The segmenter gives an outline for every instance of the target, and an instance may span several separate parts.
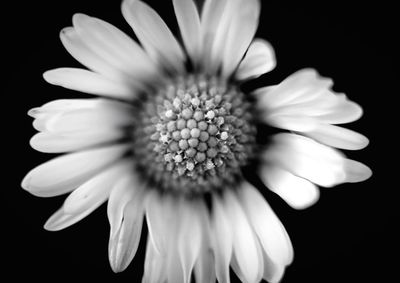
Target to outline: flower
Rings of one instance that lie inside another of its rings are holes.
[[[230,265],[243,282],[278,282],[293,259],[293,248],[286,230],[259,191],[243,178],[242,167],[259,159],[259,174],[265,185],[297,210],[305,208],[318,201],[319,191],[317,186],[329,187],[346,182],[360,182],[371,176],[371,169],[356,161],[348,159],[336,149],[359,150],[369,143],[364,136],[336,125],[355,121],[362,116],[362,107],[331,90],[332,80],[324,78],[312,69],[300,70],[277,85],[259,89],[251,93],[242,93],[241,82],[256,78],[272,70],[275,65],[274,52],[269,43],[261,39],[254,39],[261,5],[258,0],[206,0],[200,14],[193,0],[172,0],[184,45],[184,49],[155,11],[140,0],[124,0],[122,6],[123,15],[134,31],[141,45],[110,24],[95,18],[80,14],[73,15],[73,26],[60,31],[62,43],[72,56],[89,69],[63,68],[48,71],[44,75],[45,80],[52,84],[95,95],[103,98],[55,100],[28,112],[34,119],[33,125],[39,132],[31,140],[32,147],[39,151],[50,153],[66,153],[34,168],[23,180],[22,187],[34,195],[48,197],[70,193],[63,205],[45,224],[46,230],[61,230],[79,221],[108,200],[107,211],[110,227],[109,252],[110,265],[115,272],[123,271],[129,264],[137,251],[144,218],[149,231],[146,253],[143,282],[189,282],[193,272],[197,282],[229,282]],[[266,149],[256,143],[257,122],[281,129],[281,133],[274,135]]]

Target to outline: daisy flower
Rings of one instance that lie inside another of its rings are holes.
[[[293,259],[293,248],[287,232],[260,192],[243,177],[243,168],[253,162],[259,163],[259,175],[267,187],[296,209],[306,208],[318,200],[319,190],[317,186],[328,187],[347,182],[360,182],[370,177],[371,169],[356,161],[348,159],[337,149],[358,150],[369,144],[365,136],[337,125],[355,121],[362,116],[362,108],[344,95],[332,91],[332,80],[320,76],[314,69],[303,69],[291,75],[279,84],[258,89],[250,93],[243,93],[241,83],[258,77],[272,70],[276,63],[272,46],[263,39],[254,38],[259,20],[260,0],[206,0],[200,10],[192,0],[172,0],[182,40],[178,41],[158,14],[144,2],[137,0],[125,0],[122,4],[122,14],[133,30],[139,43],[115,27],[99,19],[81,14],[73,15],[73,26],[63,29],[60,34],[61,41],[69,53],[86,68],[60,68],[44,72],[44,79],[49,83],[100,97],[85,99],[64,99],[52,101],[29,111],[35,129],[39,131],[30,141],[32,148],[45,153],[65,153],[31,170],[23,180],[22,187],[35,196],[50,197],[70,193],[61,208],[52,215],[45,225],[45,229],[56,232],[81,220],[107,201],[107,213],[110,226],[109,259],[112,271],[119,272],[127,268],[137,250],[144,220],[149,230],[144,269],[143,282],[190,282],[192,276],[199,282],[230,282],[229,273],[230,266],[243,282],[278,282]],[[282,130],[272,136],[267,147],[257,145],[256,136],[259,122]]]

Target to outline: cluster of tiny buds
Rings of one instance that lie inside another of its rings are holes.
[[[251,145],[254,140],[254,127],[249,123],[251,119],[250,111],[246,111],[249,105],[245,100],[243,94],[233,87],[229,89],[217,80],[200,79],[192,76],[170,84],[155,95],[154,99],[145,103],[145,109],[142,113],[141,120],[145,126],[136,137],[142,140],[142,144],[146,149],[146,162],[152,162],[157,164],[150,174],[153,179],[178,189],[192,187],[202,191],[211,187],[213,176],[220,175],[231,177],[228,173],[237,174],[239,167],[245,163],[251,153]]]

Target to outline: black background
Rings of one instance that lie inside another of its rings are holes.
[[[269,40],[275,48],[278,65],[274,71],[253,82],[252,87],[277,83],[296,70],[306,67],[316,68],[322,75],[334,78],[336,91],[347,93],[350,98],[363,106],[365,113],[362,119],[347,126],[369,136],[371,142],[368,148],[358,152],[346,152],[350,157],[368,164],[374,171],[374,176],[368,181],[358,184],[346,184],[330,189],[321,189],[321,199],[315,206],[303,211],[295,211],[273,194],[266,191],[265,195],[291,236],[295,250],[295,261],[288,269],[282,282],[385,282],[392,270],[389,255],[394,254],[394,247],[390,240],[389,227],[398,225],[393,219],[395,208],[390,202],[390,194],[399,186],[383,177],[381,172],[389,170],[389,160],[396,160],[393,147],[389,153],[383,153],[398,127],[389,106],[396,103],[397,91],[393,90],[399,76],[394,60],[395,40],[398,35],[393,8],[384,3],[353,6],[332,1],[316,4],[297,4],[274,1],[263,1],[262,13],[257,36]],[[74,226],[57,233],[44,231],[42,227],[47,218],[62,204],[64,196],[48,199],[37,198],[20,189],[20,181],[30,169],[52,156],[33,151],[27,143],[34,132],[30,119],[26,114],[28,109],[57,98],[82,97],[78,93],[46,84],[40,74],[51,68],[79,65],[62,47],[58,34],[63,27],[71,25],[71,18],[74,13],[81,12],[104,19],[132,35],[130,28],[121,15],[119,1],[70,0],[66,1],[16,1],[3,8],[4,26],[2,44],[5,49],[2,56],[3,68],[8,73],[3,78],[3,142],[10,143],[4,146],[2,176],[7,181],[1,190],[2,216],[1,233],[3,239],[1,273],[3,277],[9,274],[15,279],[29,278],[34,281],[50,282],[71,279],[78,281],[103,279],[109,282],[140,282],[144,259],[144,234],[138,253],[129,268],[121,274],[114,274],[108,265],[107,250],[109,228],[105,205]],[[161,15],[176,34],[177,27],[170,1],[148,1]]]

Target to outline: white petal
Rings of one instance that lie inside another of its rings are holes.
[[[200,221],[200,209],[198,204],[187,201],[183,201],[181,205],[181,211],[180,230],[178,236],[178,252],[181,264],[182,264],[184,282],[190,283],[192,271],[196,261],[199,255],[202,241],[202,229]]]
[[[33,123],[35,128],[41,131],[46,131],[56,133],[62,133],[76,131],[86,131],[96,129],[103,129],[130,126],[133,124],[134,120],[132,113],[132,108],[129,104],[103,99],[97,99],[93,104],[87,107],[71,107],[65,110],[56,110],[48,111],[44,109],[42,112],[45,115],[39,115]]]
[[[332,125],[326,124],[321,124],[314,130],[306,133],[306,135],[326,145],[338,148],[350,150],[358,150],[363,148],[368,145],[369,141],[366,137],[354,131],[344,128]]]
[[[48,197],[55,196],[69,192],[73,190],[85,181],[89,179],[103,168],[120,158],[129,149],[130,145],[116,145],[102,148],[98,148],[85,151],[73,153],[58,157],[40,165],[29,172],[22,182],[22,187],[26,190],[35,195],[43,197]]]
[[[126,162],[120,162],[116,165],[112,166],[91,179],[74,191],[65,201],[62,208],[58,211],[49,219],[45,225],[45,229],[53,231],[63,229],[81,220],[97,208],[107,200],[110,191],[113,183],[115,183],[117,178],[119,177],[117,173],[122,174],[121,170],[126,164]]]
[[[168,209],[166,201],[162,199],[158,192],[152,192],[147,195],[145,207],[146,207],[146,219],[149,232],[149,240],[152,241],[152,244],[155,250],[162,255],[165,256],[167,252],[167,240],[165,234],[165,230],[169,229],[168,226],[171,221],[173,216]]]
[[[357,161],[346,159],[345,164],[346,178],[346,182],[354,183],[357,182],[361,182],[366,180],[372,176],[372,172],[370,168],[369,168],[365,165]]]
[[[312,69],[302,69],[291,75],[278,85],[272,88],[262,88],[255,91],[259,101],[260,106],[269,109],[274,109],[278,107],[300,102],[314,99],[327,91],[333,84],[332,80],[320,77],[316,71]]]
[[[210,246],[211,240],[211,226],[209,217],[209,213],[206,206],[204,202],[199,202],[199,214],[201,223],[202,237],[202,242],[199,256],[196,262],[194,269],[194,273],[196,282],[215,283],[216,281],[215,264],[214,255]]]
[[[246,80],[258,77],[274,69],[276,65],[275,55],[272,46],[266,41],[262,39],[255,39],[251,44],[247,52],[238,69],[236,74],[236,78],[240,80]]]
[[[43,152],[50,153],[58,153],[74,151],[81,150],[90,147],[118,140],[124,137],[124,132],[119,129],[111,129],[101,130],[95,129],[91,131],[81,131],[66,133],[64,134],[60,133],[50,133],[46,132],[38,133],[32,137],[30,141],[30,145],[36,150]]]
[[[75,59],[88,68],[109,78],[117,81],[121,81],[122,72],[113,66],[102,57],[91,50],[83,41],[77,33],[73,27],[68,27],[61,30],[60,34],[60,38],[63,44],[66,49]]]
[[[321,144],[309,138],[298,135],[286,133],[278,134],[273,137],[273,142],[264,155],[264,159],[270,164],[279,166],[295,175],[309,180],[321,186],[330,187],[338,184],[344,181],[345,177],[344,166],[344,158],[343,154],[336,150]]]
[[[134,31],[136,35],[150,56],[154,61],[159,62],[166,67],[179,72],[183,72],[185,56],[180,45],[177,41],[174,36],[165,23],[155,11],[144,2],[137,0],[124,0],[122,4],[122,12],[124,17]]]
[[[46,222],[43,228],[49,231],[58,231],[68,227],[78,222],[84,218],[96,209],[99,206],[94,206],[78,214],[67,214],[62,207],[53,214]]]
[[[151,240],[147,238],[147,244],[144,269],[143,283],[155,283],[164,282],[166,279],[166,271],[165,273],[166,264],[164,259],[162,255],[161,255],[156,251],[154,246]]]
[[[276,115],[267,112],[267,116],[264,116],[263,121],[272,126],[278,128],[299,132],[308,132],[313,130],[318,127],[318,123],[315,119],[308,117],[303,117],[284,115]]]
[[[110,237],[113,238],[119,229],[121,225],[123,218],[123,213],[124,209],[128,202],[132,200],[140,194],[143,186],[132,171],[126,177],[118,180],[113,187],[109,197],[107,208],[107,213],[110,225]]]
[[[229,217],[233,238],[233,251],[238,263],[238,266],[242,275],[246,282],[251,283],[255,283],[261,280],[263,272],[262,254],[259,245],[258,240],[255,236],[243,210],[238,202],[237,198],[230,190],[225,193],[224,205],[226,213]]]
[[[142,204],[143,198],[139,197],[131,200],[126,206],[123,213],[123,220],[120,228],[117,232],[114,237],[110,237],[109,242],[109,259],[111,267],[114,272],[120,272],[126,269],[129,264],[132,260],[136,253],[138,246],[142,229],[143,219],[143,206]]]
[[[226,42],[224,42],[225,46],[222,73],[225,77],[229,77],[239,64],[243,57],[251,42],[252,41],[258,26],[259,16],[261,8],[258,0],[239,0],[236,13],[229,26],[229,30],[227,34]]]
[[[263,254],[264,270],[263,279],[270,283],[276,283],[280,282],[284,274],[285,269],[285,265],[276,263],[271,260],[264,250],[263,249]]]
[[[230,283],[229,267],[233,246],[232,232],[230,221],[224,210],[224,208],[221,202],[215,194],[213,197],[213,206],[212,225],[211,227],[213,234],[214,247],[213,247],[215,258],[215,265],[216,275],[218,282],[223,283]]]
[[[263,248],[270,259],[274,262],[280,265],[287,265],[291,263],[293,259],[293,248],[289,237],[284,227],[261,194],[251,185],[249,183],[245,182],[239,191],[239,199],[254,230],[258,237]]]
[[[349,123],[358,120],[362,116],[363,112],[362,108],[354,102],[348,100],[344,100],[332,107],[331,111],[317,117],[320,122],[331,124],[340,124]]]
[[[128,77],[134,78],[138,84],[143,80],[156,75],[156,66],[150,59],[140,46],[121,31],[112,25],[99,19],[78,13],[73,16],[73,24],[78,34],[84,43],[95,53],[99,55],[103,58],[116,69],[121,71]]]
[[[307,180],[296,176],[289,172],[276,166],[266,166],[261,169],[260,176],[265,184],[269,189],[277,194],[284,200],[292,207],[296,209],[304,209],[314,204],[318,201],[319,197],[319,189],[313,184]]]
[[[100,102],[105,100],[96,98],[92,98],[88,99],[59,99],[50,101],[39,107],[28,110],[28,115],[36,119],[38,116],[50,113],[67,111],[88,108],[92,108],[96,107]]]
[[[100,173],[80,186],[69,195],[65,201],[64,206],[64,211],[69,214],[76,214],[87,209],[87,207],[101,204],[107,200],[112,189],[118,180],[130,174],[133,169],[133,165],[131,160],[121,160]]]
[[[223,33],[226,29],[226,24],[224,24],[224,19],[228,9],[227,4],[230,3],[226,0],[206,0],[203,7],[201,17],[201,27],[203,48],[202,53],[202,64],[205,69],[210,73],[215,72],[222,63],[222,56],[217,57],[213,57],[213,51],[216,39],[217,38],[224,35]]]
[[[200,58],[200,54],[202,46],[201,35],[201,27],[199,15],[197,8],[193,0],[175,0],[173,1],[175,13],[177,18],[180,30],[186,49],[193,62],[197,64]]]
[[[116,82],[97,73],[77,68],[58,68],[46,72],[42,75],[48,83],[70,89],[82,92],[96,95],[127,100],[131,100],[135,98],[135,90],[128,85],[121,82]]]

